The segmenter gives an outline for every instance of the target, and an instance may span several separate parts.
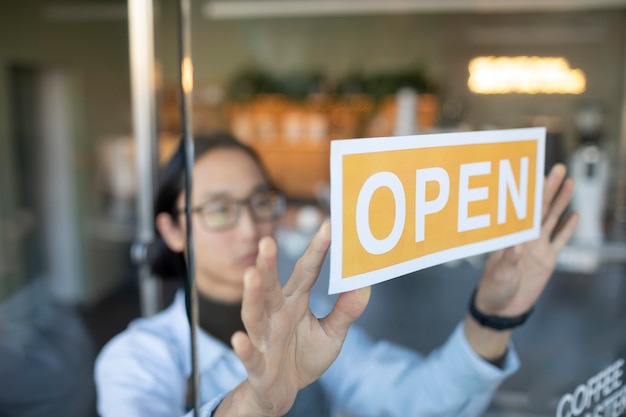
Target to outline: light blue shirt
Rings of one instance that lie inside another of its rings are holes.
[[[463,325],[459,324],[445,344],[425,358],[415,352],[384,341],[375,342],[356,326],[351,327],[340,355],[319,381],[333,415],[369,417],[396,416],[479,416],[484,412],[499,384],[519,367],[518,357],[510,345],[502,370],[479,357],[473,350],[464,336]],[[190,331],[185,309],[184,294],[179,292],[171,306],[152,318],[134,320],[126,330],[110,341],[101,352],[96,362],[95,375],[98,398],[98,411],[102,417],[168,417],[184,415],[189,377],[191,373]],[[201,330],[197,338],[202,402],[201,416],[210,416],[225,395],[247,378],[246,370],[231,348]]]

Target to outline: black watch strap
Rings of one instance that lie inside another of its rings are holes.
[[[475,289],[472,295],[469,306],[469,312],[474,319],[482,326],[497,330],[508,330],[519,326],[523,324],[534,310],[534,307],[529,310],[525,313],[521,315],[513,317],[509,317],[486,315],[479,311],[476,306],[475,301],[477,290]]]

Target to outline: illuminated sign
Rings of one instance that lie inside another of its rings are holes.
[[[526,56],[514,57],[491,57],[480,57],[472,59],[469,65],[469,72],[468,87],[472,92],[480,94],[505,94],[514,93],[537,94],[580,94],[585,91],[586,81],[583,70],[570,68],[568,61],[561,57],[530,57]]]
[[[521,243],[539,237],[543,180],[545,128],[424,135],[367,139],[337,140],[331,141],[331,213],[332,231],[330,293],[341,292],[380,282],[437,264]]]

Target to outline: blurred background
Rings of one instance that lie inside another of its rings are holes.
[[[501,387],[488,416],[553,416],[559,398],[626,354],[625,308],[626,216],[626,0],[392,0],[192,1],[192,37],[194,74],[193,119],[195,133],[228,129],[258,150],[275,182],[289,197],[289,209],[279,228],[282,271],[287,272],[328,210],[330,140],[337,139],[538,126],[547,127],[546,169],[556,162],[566,162],[579,187],[571,206],[582,214],[580,226],[559,261],[559,267],[529,322],[513,335],[523,367]],[[136,317],[153,314],[167,305],[179,284],[157,280],[147,275],[141,258],[151,237],[150,203],[155,171],[174,149],[180,136],[177,2],[172,1],[70,0],[0,0],[0,416],[94,416],[95,397],[92,379],[93,359],[105,343]],[[426,353],[443,342],[464,314],[469,296],[481,273],[484,257],[476,257],[422,271],[376,286],[370,307],[360,321],[373,337],[391,339]],[[327,281],[321,278],[317,291],[326,292]]]

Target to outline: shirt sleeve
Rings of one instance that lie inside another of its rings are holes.
[[[486,361],[476,354],[465,337],[462,322],[443,346],[424,357],[411,350],[383,341],[374,343],[362,330],[354,326],[350,329],[340,356],[321,379],[336,411],[362,417],[375,416],[441,416],[470,417],[480,416],[488,406],[493,395],[503,380],[519,368],[519,360],[511,343],[509,346],[503,368],[499,368]]]
[[[168,417],[184,415],[187,384],[181,361],[171,350],[172,346],[160,338],[147,332],[132,331],[119,335],[107,344],[96,360],[95,369],[95,379],[98,399],[97,404],[98,412],[101,417]],[[207,403],[201,411],[209,416],[222,398],[217,398]]]

